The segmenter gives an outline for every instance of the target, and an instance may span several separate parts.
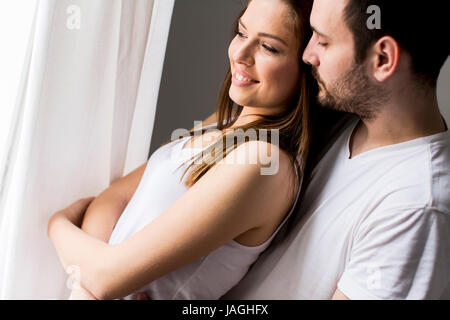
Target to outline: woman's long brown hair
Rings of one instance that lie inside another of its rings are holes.
[[[316,93],[317,86],[307,65],[302,63],[302,54],[312,33],[309,27],[309,18],[312,7],[312,0],[279,0],[291,7],[291,16],[295,25],[295,31],[298,41],[299,76],[297,92],[288,107],[280,113],[275,115],[258,115],[259,119],[244,125],[233,128],[245,133],[247,129],[254,129],[257,135],[256,139],[259,140],[259,129],[265,129],[270,133],[271,129],[279,129],[279,147],[288,153],[292,162],[300,177],[302,176],[308,153],[311,139],[310,116],[309,110],[310,106],[310,101]],[[227,143],[231,135],[223,133],[232,126],[244,107],[237,104],[237,109],[234,108],[234,104],[229,95],[232,74],[229,68],[219,94],[216,113],[217,117],[217,129],[222,131],[222,136],[202,152],[210,157],[205,159],[201,153],[189,159],[197,158],[186,169],[182,175],[181,180],[189,169],[196,164],[185,181],[185,185],[189,187],[193,185],[212,167],[221,159],[225,158],[227,154],[246,141],[239,139],[234,143],[235,134],[233,132],[233,144]],[[248,8],[244,8],[234,22],[233,38],[235,36],[238,26],[238,21]],[[222,154],[215,154],[216,145],[222,146]],[[195,129],[191,129],[189,133],[193,137]],[[299,154],[301,161],[296,161]],[[267,138],[271,143],[270,134]],[[204,135],[205,129],[201,129]],[[252,0],[246,5],[248,6]]]

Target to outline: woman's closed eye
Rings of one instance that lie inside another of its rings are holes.
[[[271,47],[265,44],[263,44],[262,47],[268,51],[275,54],[279,53],[279,51],[274,48]],[[245,36],[242,32],[238,31],[235,31],[235,34],[239,36],[241,38],[245,38]]]

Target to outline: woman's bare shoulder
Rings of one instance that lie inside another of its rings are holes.
[[[248,204],[250,207],[257,208],[257,222],[253,228],[238,236],[235,241],[248,246],[255,246],[264,243],[275,230],[284,218],[293,204],[299,185],[299,179],[296,178],[295,167],[291,158],[286,151],[275,145],[262,141],[250,141],[240,145],[227,155],[234,160],[226,162],[224,158],[223,164],[236,167],[230,170],[240,170],[245,171],[241,176],[253,181],[254,185],[259,186],[251,191],[247,190],[248,193],[254,191],[259,194],[252,195],[248,194]],[[261,211],[261,203],[265,208]],[[243,163],[242,159],[246,159],[248,161]],[[230,180],[230,184],[237,183]],[[234,188],[239,188],[239,185],[235,185]]]
[[[242,168],[240,170],[246,171],[248,177],[266,185],[273,190],[273,196],[277,198],[286,209],[286,203],[291,203],[295,197],[299,182],[295,171],[296,167],[293,160],[289,154],[278,146],[264,141],[250,141],[241,144],[218,163],[219,166],[228,165],[236,165]]]

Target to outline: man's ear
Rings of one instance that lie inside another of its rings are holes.
[[[396,40],[389,36],[385,36],[380,38],[372,48],[371,53],[370,60],[370,68],[373,75],[376,80],[380,82],[384,82],[394,74],[398,67],[400,54],[400,47]]]

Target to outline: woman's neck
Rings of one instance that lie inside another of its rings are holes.
[[[244,106],[242,110],[237,119],[230,128],[237,128],[245,125],[261,118],[261,116],[265,115],[269,115],[273,114],[275,110],[270,109],[273,112],[268,113],[266,108],[246,107]]]

